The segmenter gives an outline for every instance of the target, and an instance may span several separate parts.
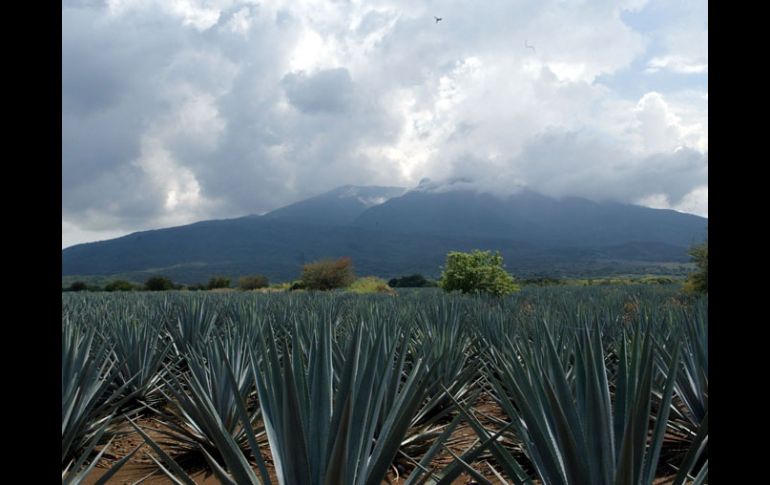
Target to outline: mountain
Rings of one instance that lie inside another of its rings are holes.
[[[464,189],[430,190],[423,186],[408,192],[398,187],[366,187],[346,186],[265,214],[232,219],[205,221],[179,227],[139,232],[111,240],[73,246],[62,250],[62,275],[115,275],[139,281],[158,273],[183,283],[202,282],[215,275],[237,276],[258,273],[280,282],[297,278],[303,264],[324,257],[351,256],[358,274],[372,274],[388,278],[417,272],[437,277],[448,250],[489,249],[501,251],[509,270],[518,275],[546,274],[550,275],[605,274],[621,272],[650,272],[662,264],[688,262],[687,247],[706,238],[707,219],[692,215],[615,203],[600,203],[578,198],[556,199],[525,190],[504,198]]]
[[[405,193],[408,189],[399,187],[363,186],[357,186],[347,185],[328,192],[275,210],[264,215],[264,219],[319,225],[344,225],[351,224],[355,219],[369,208],[381,204],[389,199],[399,196]]]
[[[551,198],[529,190],[524,190],[504,198],[469,190],[455,190],[439,192],[414,190],[365,211],[355,220],[355,225],[371,229],[457,236],[471,235],[515,240],[547,246],[608,246],[640,241],[686,246],[705,237],[706,219],[700,217],[671,210],[655,209],[612,202],[600,203],[577,197]]]

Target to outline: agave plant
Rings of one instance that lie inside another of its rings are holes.
[[[681,341],[682,351],[681,363],[674,363],[680,366],[675,385],[675,405],[672,410],[671,424],[679,438],[690,443],[674,483],[681,484],[687,479],[696,480],[700,477],[707,477],[708,466],[708,324],[705,309],[698,304],[693,311],[678,311],[670,317],[671,323],[674,327],[670,340]],[[663,347],[658,364],[664,374],[670,372],[670,351]]]
[[[253,363],[265,425],[280,484],[379,484],[383,479],[401,444],[403,437],[426,393],[426,369],[421,361],[414,362],[402,381],[408,337],[406,333],[396,340],[385,332],[374,332],[374,326],[362,324],[348,340],[345,353],[348,357],[342,369],[333,367],[332,350],[334,345],[331,322],[326,320],[316,327],[309,351],[305,354],[296,340],[277,342],[270,331],[262,336],[260,354],[264,357],[260,363],[255,356]],[[385,395],[394,389],[395,397],[389,409],[382,407]]]
[[[178,483],[195,483],[169,455],[182,450],[198,450],[222,484],[278,483],[379,484],[393,464],[414,464],[406,483],[450,483],[465,471],[479,483],[489,483],[478,470],[491,455],[498,479],[518,483],[649,483],[660,461],[673,468],[676,484],[705,482],[708,475],[708,373],[706,301],[668,306],[673,289],[633,287],[528,288],[503,300],[420,293],[384,298],[332,294],[224,295],[63,295],[62,312],[79,323],[63,332],[63,482],[76,483],[88,474],[112,437],[116,405],[128,395],[139,396],[159,414],[167,446],[159,446],[139,426],[135,428],[156,451],[151,456]],[[454,452],[453,432],[466,421],[480,438],[465,451]],[[484,392],[496,399],[507,419],[490,416],[470,407]],[[447,451],[457,459],[443,470],[432,470],[434,457]],[[271,477],[263,457],[269,451],[276,467]]]
[[[224,441],[231,441],[240,449],[247,449],[249,436],[261,412],[258,407],[250,411],[247,424],[242,424],[239,408],[247,406],[248,399],[254,387],[254,377],[251,369],[248,339],[240,339],[233,333],[227,332],[224,337],[217,338],[205,349],[187,349],[187,370],[178,377],[173,369],[169,371],[169,378],[164,392],[170,404],[170,411],[155,410],[162,416],[161,422],[166,428],[158,431],[172,438],[178,451],[201,450],[212,456],[217,456]]]
[[[708,322],[704,307],[697,306],[694,314],[683,312],[678,322],[684,330],[684,344],[681,375],[676,384],[676,391],[687,411],[687,416],[693,424],[699,425],[703,420],[708,410]]]
[[[611,398],[604,353],[600,332],[586,325],[575,337],[573,364],[562,360],[547,325],[536,335],[533,348],[530,342],[512,341],[493,347],[489,364],[489,374],[498,402],[511,419],[511,425],[539,479],[544,483],[566,485],[628,483],[649,485],[653,482],[669,415],[676,376],[676,370],[666,376],[664,389],[660,390],[656,416],[651,413],[651,404],[656,393],[653,387],[654,359],[657,347],[650,334],[635,333],[629,345],[623,343],[620,351],[614,404]],[[476,430],[514,483],[525,483],[530,480],[522,465],[509,451],[490,439],[490,434],[466,411]],[[672,355],[673,362],[677,362],[679,351],[675,349]],[[650,433],[651,420],[655,425]]]
[[[95,458],[93,455],[98,446],[105,446],[107,429],[112,422],[115,410],[125,401],[124,391],[126,385],[114,387],[114,359],[106,342],[95,339],[95,331],[83,331],[65,319],[62,329],[62,483],[77,484],[91,471],[110,443],[108,443]],[[89,458],[93,458],[84,471],[83,467]]]
[[[189,298],[178,300],[178,306],[174,306],[165,300],[163,312],[168,333],[171,337],[175,351],[180,356],[185,356],[188,349],[196,349],[200,346],[205,346],[209,341],[219,319],[219,314],[208,298],[198,297],[200,298]]]
[[[233,434],[232,426],[227,424],[216,409],[216,405],[208,394],[200,389],[200,385],[196,383],[191,388],[193,397],[192,406],[198,407],[196,415],[205,429],[206,436],[214,446],[218,458],[212,455],[205,445],[199,443],[198,447],[221,482],[226,485],[271,484],[268,472],[260,451],[257,434],[253,428],[254,415],[249,415],[241,399],[234,399],[234,403],[243,434],[246,438],[262,479],[257,477],[242,445]],[[150,455],[162,471],[177,484],[195,485],[195,482],[177,462],[154,440],[126,415],[125,417],[136,431],[161,459]],[[229,389],[237,389],[239,385],[233,373],[226,354],[223,363],[226,370],[226,379]]]
[[[471,332],[464,320],[465,310],[462,300],[449,298],[442,296],[419,308],[414,308],[414,336],[412,342],[415,354],[421,358],[431,375],[432,386],[424,401],[413,418],[398,455],[417,465],[416,457],[424,456],[431,447],[436,444],[435,439],[443,435],[452,423],[447,424],[455,407],[454,401],[464,401],[477,386],[477,382],[480,377],[478,362],[478,351],[471,343]],[[387,410],[393,399],[386,399]]]
[[[160,396],[158,390],[166,371],[163,364],[171,348],[171,344],[166,338],[157,316],[150,312],[143,312],[136,316],[125,312],[113,314],[108,330],[110,339],[114,344],[113,350],[116,358],[116,376],[118,383],[127,385],[135,400],[149,402],[155,402]]]

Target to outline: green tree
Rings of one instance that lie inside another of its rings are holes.
[[[514,282],[513,277],[505,271],[502,257],[499,252],[474,250],[469,253],[457,252],[448,253],[444,270],[439,281],[439,286],[446,291],[460,291],[464,293],[486,293],[499,296],[512,293],[521,289]]]
[[[230,279],[225,277],[212,277],[209,281],[207,286],[209,290],[223,288],[230,288]]]
[[[327,259],[310,263],[303,266],[301,277],[302,288],[310,290],[329,290],[337,288],[343,288],[349,286],[355,279],[351,258],[344,257],[337,260]]]
[[[267,277],[260,275],[252,275],[250,276],[245,276],[241,277],[238,281],[238,285],[240,289],[247,290],[251,290],[268,287],[269,286],[269,282]]]
[[[172,281],[165,277],[159,276],[155,276],[148,279],[145,283],[145,289],[149,291],[165,291],[174,289],[174,285]]]
[[[688,276],[684,286],[685,291],[696,293],[708,293],[708,239],[704,243],[691,247],[689,253],[693,261],[696,265],[698,270]]]

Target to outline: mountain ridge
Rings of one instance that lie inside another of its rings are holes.
[[[273,281],[295,279],[305,263],[325,257],[351,256],[359,273],[391,277],[417,272],[436,277],[448,250],[500,249],[511,272],[534,274],[589,272],[601,267],[622,268],[676,263],[687,264],[687,247],[706,238],[707,219],[683,213],[617,203],[596,202],[579,198],[556,199],[526,190],[505,198],[462,189],[443,191],[407,190],[401,187],[345,186],[264,214],[198,222],[170,228],[142,231],[105,241],[77,245],[62,249],[62,275],[136,275],[136,279],[159,273],[185,283],[203,281],[214,275],[237,276],[256,273],[265,274]]]

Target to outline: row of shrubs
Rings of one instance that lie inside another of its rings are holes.
[[[186,290],[196,291],[201,290],[211,290],[231,287],[231,279],[224,277],[213,277],[206,283],[187,285],[182,285],[174,283],[171,279],[161,276],[155,276],[150,278],[143,284],[139,284],[124,280],[115,280],[105,285],[103,288],[96,285],[90,285],[84,282],[80,281],[73,282],[68,288],[64,288],[63,291],[105,291],[109,292],[118,291],[153,291]],[[238,281],[237,287],[243,290],[251,290],[269,287],[269,282],[267,277],[260,275],[242,276]]]
[[[351,291],[359,293],[393,293],[392,287],[433,287],[438,286],[436,281],[426,279],[423,275],[417,274],[392,279],[388,282],[382,279],[372,276],[356,278],[350,257],[336,260],[322,260],[304,265],[299,279],[295,281],[271,286],[268,278],[262,275],[243,276],[237,280],[237,288],[245,291],[272,288],[279,290],[330,290],[340,288],[347,288]],[[63,291],[152,291],[187,290],[194,291],[224,289],[231,288],[231,279],[226,277],[213,277],[206,283],[187,285],[176,284],[168,278],[161,276],[155,276],[148,279],[143,285],[124,280],[116,280],[109,283],[102,288],[77,281]]]
[[[87,284],[83,282],[76,282],[62,291],[70,291],[153,291],[180,290],[201,291],[231,288],[231,279],[223,277],[211,278],[208,283],[185,285],[176,284],[166,277],[152,277],[143,285],[124,280],[115,280],[102,287]],[[346,287],[351,291],[360,293],[373,292],[388,293],[394,288],[427,288],[440,286],[436,280],[426,279],[421,273],[390,279],[387,283],[382,279],[371,276],[355,279]],[[522,279],[517,282],[523,286],[578,286],[632,284],[673,284],[679,281],[673,278],[662,276],[647,276],[636,279],[602,279],[570,280],[541,277]],[[271,285],[267,277],[260,275],[239,277],[236,288],[246,291],[268,288],[282,290],[323,289],[330,289],[334,287],[329,280],[317,281],[319,287],[315,287],[302,280]],[[347,279],[341,279],[341,284]]]
[[[518,291],[522,284],[545,286],[565,284],[564,281],[543,277],[517,281],[505,269],[502,256],[498,252],[474,250],[470,252],[449,252],[440,280],[436,282],[417,274],[392,279],[388,282],[376,277],[356,278],[351,259],[346,257],[335,260],[327,259],[304,265],[299,280],[274,286],[274,290],[316,290],[325,291],[342,288],[359,293],[392,293],[395,287],[426,287],[437,286],[448,292],[457,291],[464,293],[486,293],[500,296]],[[231,279],[224,277],[212,277],[207,284],[184,286],[174,284],[170,279],[160,276],[156,276],[147,280],[142,287],[123,280],[114,281],[105,286],[104,291],[128,291],[135,290],[162,291],[176,289],[201,290],[211,290],[231,288]],[[707,264],[708,256],[707,243],[690,251],[700,271],[691,275],[685,285],[687,290],[707,293]],[[628,284],[632,283],[665,284],[674,283],[672,279],[664,277],[647,277],[645,281],[620,279],[586,280],[586,284]],[[260,275],[242,276],[238,281],[238,288],[245,290],[256,290],[270,287],[267,277]],[[70,286],[69,291],[96,290],[82,282],[75,282]]]

